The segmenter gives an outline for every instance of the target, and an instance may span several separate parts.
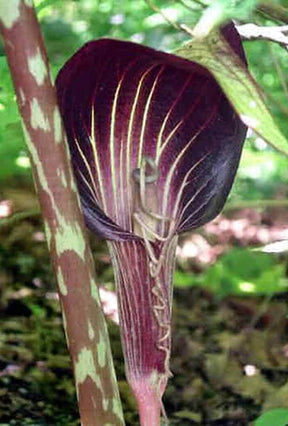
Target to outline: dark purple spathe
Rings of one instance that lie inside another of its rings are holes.
[[[137,184],[133,179],[133,171],[139,169],[143,158],[153,159],[158,178],[153,184],[153,212],[172,219],[175,233],[191,230],[209,221],[220,212],[231,188],[239,161],[246,130],[213,77],[206,69],[194,63],[170,54],[163,53],[141,45],[117,40],[102,39],[87,44],[70,59],[60,72],[56,83],[60,107],[68,137],[72,160],[87,224],[92,231],[109,240],[120,240],[139,239],[139,233],[135,232],[133,217],[135,206],[135,188]],[[234,50],[244,59],[239,37],[233,26],[229,24],[224,31],[225,36]],[[168,228],[160,220],[156,230],[163,237]],[[151,197],[147,183],[147,198]]]

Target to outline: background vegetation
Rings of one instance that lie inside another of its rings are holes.
[[[178,267],[175,276],[175,327],[172,369],[174,376],[167,391],[165,403],[172,424],[247,425],[265,410],[275,407],[288,408],[288,374],[287,269],[288,232],[287,228],[288,176],[287,158],[272,149],[262,140],[250,132],[248,136],[235,184],[224,214],[193,235],[181,238],[178,253]],[[0,43],[0,318],[3,333],[0,339],[0,425],[69,425],[78,424],[74,390],[62,328],[54,281],[50,268],[27,156],[14,94],[3,50]],[[171,51],[189,38],[186,33],[177,30],[142,0],[84,0],[78,1],[36,0],[35,4],[47,46],[53,77],[70,56],[87,41],[101,37],[115,37],[149,45],[160,50]],[[245,41],[245,48],[251,72],[265,93],[271,111],[283,133],[288,136],[288,71],[287,46],[265,40]],[[203,6],[218,2],[184,0],[174,1],[158,1],[157,5],[170,19],[193,27],[202,15]],[[128,425],[138,425],[134,402],[125,383],[118,330],[111,320],[110,329],[120,389]],[[252,12],[256,2],[246,0],[232,11],[239,23],[254,23],[260,26],[288,25],[288,19],[273,19],[258,8]],[[107,289],[113,291],[113,274],[104,244],[92,239],[99,282]],[[288,7],[288,1],[270,2],[278,7]],[[107,306],[112,318],[114,312],[108,292]],[[13,218],[18,212],[24,212],[25,219]]]

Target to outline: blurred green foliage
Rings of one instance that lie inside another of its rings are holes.
[[[287,291],[288,285],[287,279],[285,279],[285,265],[266,253],[251,251],[251,250],[235,248],[231,250],[221,258],[201,278],[202,283],[205,287],[210,288],[216,292],[219,297],[234,294],[244,294],[248,295],[259,294],[268,294]]]
[[[213,291],[219,298],[231,295],[262,295],[283,292],[288,290],[288,281],[285,276],[286,270],[285,265],[275,258],[268,254],[262,252],[239,248],[234,248],[224,255],[212,266],[200,275],[195,275],[177,270],[175,273],[175,285],[182,287],[194,285],[198,286],[202,286]]]
[[[243,152],[241,162],[238,171],[233,189],[230,197],[233,201],[248,200],[270,199],[279,195],[287,197],[288,170],[287,165],[287,158],[277,152],[272,150],[266,146],[265,142],[260,141],[261,146],[257,147],[259,138],[251,138],[246,142],[246,146]]]
[[[16,161],[18,157],[25,148],[24,143],[17,105],[15,99],[13,88],[6,61],[4,57],[0,57],[0,156],[1,160],[0,175],[0,180],[2,180],[6,177],[16,172],[20,173],[23,172],[23,168],[17,167]]]
[[[268,411],[259,417],[255,422],[255,426],[270,426],[274,425],[281,426],[287,426],[288,422],[288,410],[283,408],[277,408]]]

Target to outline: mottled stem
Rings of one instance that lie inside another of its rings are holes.
[[[7,58],[14,84],[18,103],[23,122],[23,127],[33,170],[36,188],[39,198],[45,225],[47,241],[57,280],[65,330],[70,353],[73,364],[82,426],[124,425],[123,417],[105,322],[101,309],[91,252],[87,239],[77,191],[72,174],[62,125],[56,99],[55,91],[50,79],[47,59],[42,37],[31,0],[0,0],[0,30],[3,37]]]

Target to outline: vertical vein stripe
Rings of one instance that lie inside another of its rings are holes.
[[[143,282],[143,277],[140,272],[140,268],[138,267],[137,266],[136,271],[138,279],[138,290],[140,289],[141,297],[142,295],[141,300],[137,300],[136,294],[134,294],[134,301],[135,305],[136,307],[136,303],[142,307],[142,310],[145,305],[146,302],[144,297],[143,296],[143,287],[142,280]],[[140,360],[138,360],[139,364],[143,365],[143,349],[142,338],[144,337],[139,334],[139,328],[138,330],[138,338],[139,346]],[[137,256],[136,258],[135,256],[135,265],[138,265],[142,263],[142,262],[141,258],[139,263],[139,252],[137,249],[137,244],[134,240],[132,243],[133,245],[133,249],[132,249]],[[140,310],[136,308],[136,312],[135,312],[135,308],[134,311],[135,313],[137,317],[137,321],[140,325],[142,316]],[[149,279],[149,277],[146,278]],[[134,285],[133,288],[134,290]]]
[[[123,76],[116,89],[113,101],[111,117],[110,134],[110,143],[109,147],[110,151],[110,166],[111,170],[112,188],[113,192],[114,204],[116,220],[118,222],[119,217],[118,216],[118,208],[116,188],[116,175],[115,152],[115,128],[116,118],[117,104],[119,96],[119,94],[122,84],[123,80]]]
[[[132,106],[129,119],[128,130],[127,135],[126,158],[126,166],[127,178],[127,182],[130,182],[131,172],[131,149],[133,141],[132,140],[133,127],[135,116],[137,106],[143,82],[146,76],[155,66],[154,64],[153,66],[149,67],[142,75],[137,86],[134,99],[132,103]],[[129,208],[129,212],[132,213],[132,207],[130,204]],[[130,221],[129,227],[132,231],[132,224]],[[131,213],[129,216],[131,221],[132,215]]]
[[[91,128],[90,135],[91,135],[89,139],[92,147],[93,154],[96,167],[97,174],[99,185],[101,197],[102,204],[102,208],[105,214],[108,214],[104,188],[103,183],[103,178],[101,170],[99,158],[96,146],[95,133],[96,129],[95,116],[95,106],[92,106],[91,115]]]
[[[128,182],[125,182],[124,177],[124,160],[123,158],[125,149],[123,145],[123,140],[121,136],[120,146],[120,150],[119,171],[119,195],[121,208],[121,212],[126,211],[126,205],[125,194],[127,198],[127,200],[131,197],[130,192],[131,191],[127,191],[128,186]],[[122,215],[121,219],[121,223],[124,229],[128,229],[129,225],[129,223],[127,215]]]
[[[74,141],[79,153],[88,172],[89,177],[94,189],[95,193],[95,199],[98,204],[100,200],[99,197],[98,190],[95,183],[95,178],[92,174],[92,172],[91,167],[90,167],[86,157],[83,152],[80,145],[78,140],[76,136],[74,140]],[[84,177],[82,172],[81,172],[79,168],[79,171],[83,177]],[[91,186],[89,185],[91,192],[94,192],[91,190]],[[88,183],[85,178],[86,184],[88,184]]]
[[[138,153],[138,157],[137,166],[139,169],[141,165],[143,146],[144,142],[144,138],[147,120],[148,115],[151,102],[155,89],[158,83],[160,77],[164,70],[164,66],[162,66],[157,75],[154,81],[153,85],[146,102],[143,116],[141,130],[139,146]]]
[[[81,177],[82,180],[85,184],[90,193],[92,198],[96,204],[99,204],[99,200],[97,199],[95,191],[94,192],[91,186],[79,168],[78,172]]]

